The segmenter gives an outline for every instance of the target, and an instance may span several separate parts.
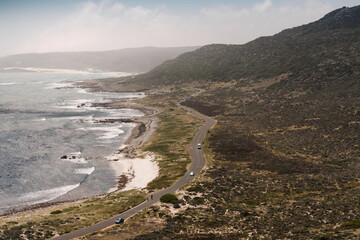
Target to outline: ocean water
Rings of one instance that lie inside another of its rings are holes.
[[[73,81],[121,76],[126,74],[116,73],[96,73],[71,71],[5,72],[0,72],[0,214],[10,208],[50,201],[77,199],[105,193],[116,186],[117,180],[115,173],[110,167],[104,157],[113,154],[125,142],[135,124],[129,123],[96,123],[97,120],[108,119],[131,118],[141,116],[141,112],[130,109],[124,109],[114,110],[92,107],[90,103],[99,102],[105,102],[121,98],[135,98],[142,97],[142,94],[123,93],[93,93],[73,87]]]

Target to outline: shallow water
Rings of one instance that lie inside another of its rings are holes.
[[[113,170],[108,164],[104,157],[113,153],[126,140],[134,126],[132,123],[93,123],[97,120],[112,118],[130,118],[143,115],[139,111],[128,109],[116,110],[118,111],[91,107],[91,103],[109,101],[114,98],[142,97],[142,94],[120,93],[92,93],[76,88],[71,87],[73,81],[120,76],[125,74],[113,73],[58,72],[38,72],[6,73],[0,71],[0,213],[8,208],[54,200],[60,200],[80,198],[105,193],[116,186],[117,180]]]

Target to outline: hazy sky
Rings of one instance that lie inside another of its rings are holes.
[[[203,45],[213,43],[223,43],[242,44],[261,36],[274,34],[286,28],[297,26],[317,20],[330,11],[345,6],[351,7],[360,4],[360,0],[245,0],[181,0],[177,1],[163,0],[89,0],[0,0],[0,56],[18,53],[66,51],[88,51],[118,49],[130,47],[153,46],[176,46]]]

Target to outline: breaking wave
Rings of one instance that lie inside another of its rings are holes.
[[[15,207],[25,205],[29,205],[41,203],[53,200],[60,196],[61,196],[76,188],[80,186],[80,183],[77,184],[64,186],[56,188],[49,189],[26,193],[21,195],[20,197],[12,199],[12,201],[7,203],[7,208]]]

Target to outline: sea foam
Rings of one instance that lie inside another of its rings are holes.
[[[85,174],[90,175],[93,171],[94,173],[95,167],[90,167],[92,168],[80,168],[73,170],[76,172],[74,173],[81,174]]]
[[[84,164],[89,163],[84,159],[86,158],[67,158],[62,160],[78,164]]]
[[[68,185],[56,188],[31,192],[23,194],[20,197],[12,199],[11,203],[10,201],[6,203],[6,208],[16,207],[25,205],[29,205],[41,203],[50,201],[55,199],[58,197],[63,195],[76,188],[80,186],[80,182],[79,184]]]
[[[15,85],[17,83],[11,82],[7,82],[3,83],[0,83],[1,87],[2,86]]]
[[[121,125],[114,127],[96,127],[81,129],[84,130],[101,131],[103,132],[101,136],[98,137],[98,139],[111,139],[115,138],[124,133],[125,132],[121,129],[119,129],[123,126]]]

